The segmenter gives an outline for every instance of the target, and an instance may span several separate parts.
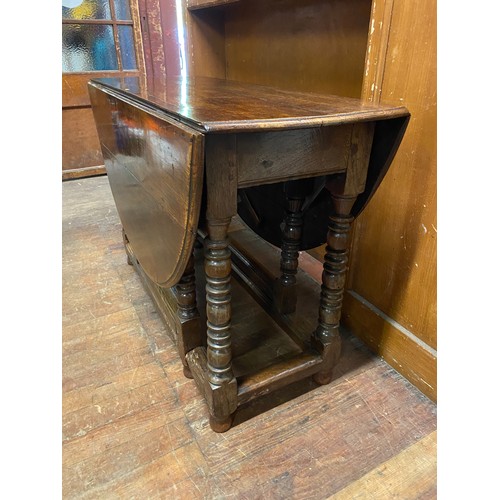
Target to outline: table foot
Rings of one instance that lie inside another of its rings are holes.
[[[336,331],[333,331],[330,339],[325,339],[319,340],[313,337],[313,345],[321,354],[325,368],[314,374],[313,378],[315,382],[321,385],[329,384],[333,379],[333,370],[339,360],[341,352],[341,339],[337,329]]]
[[[233,421],[233,414],[223,419],[219,419],[211,415],[209,417],[209,423],[211,428],[214,432],[221,433],[225,432],[231,428]]]
[[[190,366],[183,365],[183,373],[185,377],[189,379],[193,379],[194,378],[192,373],[189,367]]]
[[[330,372],[319,372],[314,375],[313,378],[316,383],[320,385],[326,385],[330,383],[333,378],[333,374],[330,370]]]

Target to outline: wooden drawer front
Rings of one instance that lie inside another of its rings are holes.
[[[316,128],[292,130],[275,132],[264,132],[236,135],[236,146],[238,161],[238,187],[245,187],[326,174],[346,170],[348,162],[353,124],[334,127]]]

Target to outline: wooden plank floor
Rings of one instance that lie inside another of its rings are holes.
[[[223,499],[230,498],[253,499],[385,499],[389,498],[418,499],[436,498],[436,406],[383,361],[371,355],[361,343],[344,332],[344,347],[335,380],[330,384],[304,392],[304,386],[292,388],[280,405],[262,400],[252,408],[268,410],[251,418],[241,417],[227,433],[217,434],[210,431],[205,404],[192,381],[184,378],[178,354],[136,273],[127,263],[121,240],[121,228],[106,176],[64,182],[63,191],[63,498],[105,499]]]

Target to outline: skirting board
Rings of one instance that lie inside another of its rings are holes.
[[[99,165],[101,166],[96,166],[74,169],[62,170],[62,181],[68,180],[88,177],[102,175],[106,175],[105,165]]]
[[[349,290],[345,292],[341,320],[342,324],[365,343],[372,351],[378,355],[433,401],[437,401],[437,352],[399,325],[353,291]]]

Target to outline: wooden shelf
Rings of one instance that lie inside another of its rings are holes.
[[[197,10],[210,8],[224,6],[228,4],[235,3],[240,0],[188,0],[188,10],[192,11]]]

